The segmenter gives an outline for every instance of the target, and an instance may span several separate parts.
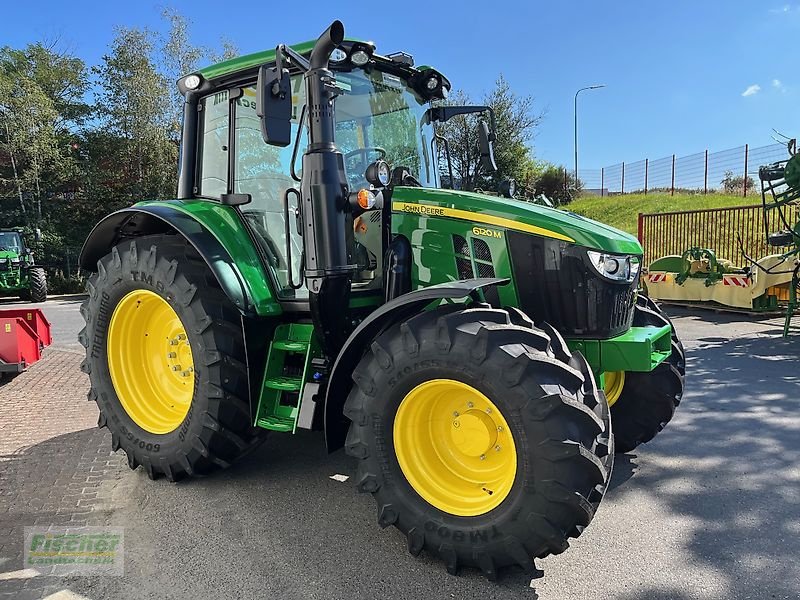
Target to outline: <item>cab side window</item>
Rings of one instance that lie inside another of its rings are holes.
[[[199,196],[217,199],[228,190],[228,170],[229,156],[228,147],[229,125],[229,104],[227,91],[221,91],[202,99],[199,117],[200,121],[200,144],[199,171],[197,184]]]

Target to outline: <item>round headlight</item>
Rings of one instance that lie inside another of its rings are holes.
[[[196,89],[200,86],[201,80],[199,75],[193,74],[186,77],[184,81],[184,85],[188,90],[192,90]]]
[[[427,89],[431,91],[435,90],[438,86],[439,85],[439,81],[437,77],[431,77],[429,78],[428,78],[425,85],[426,85]]]
[[[614,275],[618,272],[620,267],[618,259],[611,256],[605,256],[604,267],[605,272],[609,275]]]
[[[357,66],[362,66],[369,62],[370,57],[369,57],[368,53],[363,50],[357,50],[352,53],[350,58],[352,63]]]
[[[384,187],[389,184],[391,177],[391,171],[387,162],[383,160],[378,160],[367,167],[365,174],[365,179],[374,186],[379,187]]]
[[[377,176],[379,181],[381,185],[385,186],[389,184],[391,175],[389,165],[384,161],[379,161],[377,168]]]
[[[346,52],[339,48],[333,50],[330,56],[330,62],[341,62],[347,58]]]

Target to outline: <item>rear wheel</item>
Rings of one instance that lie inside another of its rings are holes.
[[[650,372],[617,372],[605,374],[605,389],[611,408],[617,452],[629,452],[641,444],[649,441],[662,430],[672,418],[683,394],[685,373],[685,354],[684,349],[670,320],[652,300],[640,295],[635,309],[633,326],[671,326],[671,354],[663,363]]]
[[[28,296],[32,302],[37,303],[45,302],[47,298],[47,283],[45,270],[40,267],[33,267],[28,270],[29,276],[29,291]]]
[[[87,323],[80,336],[88,354],[81,368],[89,374],[91,385],[88,399],[96,401],[100,410],[98,425],[109,427],[113,449],[125,449],[131,469],[141,465],[152,479],[162,475],[173,481],[189,475],[202,475],[228,465],[261,442],[262,432],[251,425],[243,339],[240,317],[199,255],[180,237],[161,235],[144,237],[120,244],[98,262],[98,271],[88,281],[89,296],[80,309]]]
[[[427,311],[387,330],[377,338],[353,374],[355,385],[344,408],[352,423],[344,448],[359,461],[356,478],[359,491],[372,493],[377,503],[380,526],[394,525],[406,535],[410,552],[415,555],[424,549],[442,559],[452,574],[462,566],[478,567],[491,579],[504,567],[515,564],[536,576],[534,558],[562,552],[592,519],[609,481],[613,457],[608,410],[603,392],[597,389],[586,360],[579,354],[571,355],[560,336],[550,327],[537,328],[520,312],[483,308],[464,309],[456,306]]]

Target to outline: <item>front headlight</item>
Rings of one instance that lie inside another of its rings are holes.
[[[18,257],[12,257],[11,260],[12,264],[19,264],[20,262],[20,258]]]
[[[590,262],[597,272],[602,276],[615,281],[626,282],[631,282],[635,280],[638,275],[640,267],[640,258],[635,255],[615,255],[591,250],[587,252]]]

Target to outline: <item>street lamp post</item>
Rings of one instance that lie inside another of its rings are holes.
[[[578,120],[577,103],[580,92],[587,90],[592,90],[606,87],[606,84],[597,84],[578,89],[574,98],[574,139],[575,167],[574,171],[575,185],[577,186],[579,181],[578,176]]]

